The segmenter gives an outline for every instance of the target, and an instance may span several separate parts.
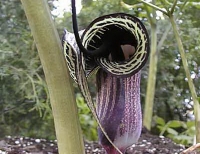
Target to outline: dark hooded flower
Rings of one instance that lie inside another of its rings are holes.
[[[80,43],[76,44],[74,36],[66,31],[64,37],[64,47],[65,55],[70,73],[72,77],[78,84],[91,110],[100,126],[99,131],[99,140],[102,145],[108,154],[118,154],[119,152],[116,147],[122,152],[125,152],[127,147],[137,142],[141,133],[142,121],[140,98],[140,71],[146,62],[149,54],[149,42],[147,33],[145,28],[141,21],[135,17],[122,13],[118,13],[100,17],[94,20],[85,30],[82,35],[82,40],[77,40],[79,36],[76,35],[76,41]],[[96,73],[97,90],[96,107],[95,108],[91,98],[87,83],[87,78],[91,73]]]

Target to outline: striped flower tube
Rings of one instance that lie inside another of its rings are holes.
[[[132,144],[137,142],[140,136],[142,124],[142,120],[140,100],[140,72],[137,73],[129,77],[123,78],[118,78],[107,73],[102,70],[99,70],[96,76],[97,76],[97,112],[99,119],[100,117],[100,122],[110,138],[113,142],[120,150],[120,151],[125,152],[126,148]],[[104,135],[100,129],[98,130],[99,136],[99,140],[102,145],[108,154],[119,154],[116,150],[110,143]]]
[[[102,16],[92,21],[86,29],[81,32],[81,40],[79,35],[76,18],[75,1],[72,0],[72,16],[74,35],[66,31],[63,37],[63,41],[64,53],[71,76],[78,85],[87,103],[99,126],[98,132],[99,136],[99,142],[109,154],[120,154],[124,153],[127,147],[137,142],[141,134],[142,120],[140,98],[140,83],[141,71],[140,71],[147,61],[149,54],[149,40],[146,28],[138,18],[124,13],[118,13]],[[97,90],[96,105],[93,101],[88,87],[87,80],[90,75],[96,73],[96,80]]]

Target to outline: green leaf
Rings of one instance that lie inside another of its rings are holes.
[[[164,127],[163,126],[159,126],[159,124],[157,127],[160,131],[161,133]]]
[[[171,128],[167,128],[167,131],[169,134],[178,135],[178,132],[175,130]]]
[[[195,126],[195,122],[193,121],[188,121],[186,122],[187,128],[189,128]]]
[[[166,125],[165,124],[165,122],[163,118],[157,116],[156,119],[156,123],[162,126]]]
[[[194,138],[192,136],[184,135],[179,135],[175,138],[178,140],[192,140]]]
[[[127,0],[123,0],[123,2],[129,5],[132,5],[138,3],[137,1]]]
[[[182,127],[183,123],[181,121],[175,120],[170,121],[168,123],[168,127],[173,128],[175,128]]]
[[[194,136],[196,131],[195,130],[195,126],[192,126],[189,128],[184,132],[182,134],[190,136]]]

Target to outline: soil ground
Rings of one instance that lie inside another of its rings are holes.
[[[58,154],[57,143],[56,141],[48,141],[44,139],[35,139],[27,137],[12,137],[8,136],[1,140],[0,141],[0,154]],[[143,131],[143,132],[140,139],[138,143],[128,148],[126,154],[178,154],[186,148],[182,145],[178,145],[173,142],[170,139],[160,136],[151,135],[151,134],[145,131]],[[85,148],[86,154],[106,154],[105,152],[97,142],[91,142],[85,141]]]

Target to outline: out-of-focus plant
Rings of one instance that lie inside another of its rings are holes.
[[[79,114],[79,118],[84,137],[89,140],[97,140],[97,124],[93,117],[91,112],[86,103],[83,97],[81,96],[83,95],[77,94],[76,96],[76,100],[78,107]]]
[[[185,71],[185,74],[187,78],[188,84],[192,99],[194,103],[194,109],[195,121],[196,139],[197,143],[199,143],[200,141],[200,106],[196,91],[193,80],[192,79],[190,70],[188,66],[188,62],[186,56],[182,40],[181,39],[180,33],[178,29],[178,25],[175,21],[175,17],[174,12],[176,8],[178,5],[178,0],[176,0],[172,3],[168,4],[168,8],[166,5],[165,8],[166,9],[163,9],[155,5],[142,0],[140,1],[156,10],[160,11],[161,12],[168,17],[171,23],[172,27],[177,43],[178,48],[182,61],[183,67]],[[187,3],[187,0],[182,4],[182,5],[180,9],[181,11]]]
[[[43,79],[44,75],[38,55],[36,54],[36,50],[35,43],[32,38],[28,24],[21,5],[20,1],[13,1],[10,0],[6,1],[1,1],[0,4],[0,73],[0,131],[0,137],[4,137],[6,135],[23,135],[33,137],[41,137],[45,138],[54,139],[53,118],[52,120],[51,110],[49,104],[49,99],[46,84]],[[49,131],[47,134],[45,130],[49,127]]]
[[[160,133],[159,135],[162,136],[166,136],[170,138],[177,143],[186,145],[190,145],[193,144],[195,133],[195,125],[194,121],[186,121],[188,122],[183,121],[173,120],[166,122],[165,121],[163,118],[159,117],[156,116],[155,118],[156,126],[158,129]]]

